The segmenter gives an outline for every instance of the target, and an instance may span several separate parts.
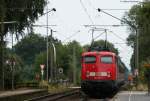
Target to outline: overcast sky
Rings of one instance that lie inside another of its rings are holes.
[[[92,38],[91,35],[90,27],[86,27],[83,25],[120,25],[121,23],[120,21],[113,18],[112,17],[105,14],[97,11],[97,8],[100,8],[112,15],[117,17],[121,19],[126,11],[132,7],[133,5],[137,3],[130,3],[120,2],[120,0],[49,0],[49,2],[48,6],[49,10],[52,8],[56,8],[56,12],[50,12],[48,15],[48,21],[49,25],[58,25],[54,27],[51,27],[53,30],[58,31],[53,33],[54,37],[57,38],[63,42],[64,42],[64,44],[70,41],[75,40],[81,43],[81,45],[90,44]],[[130,68],[129,64],[131,55],[134,51],[124,43],[126,43],[126,38],[128,37],[129,33],[127,30],[126,26],[118,27],[111,27],[101,26],[97,28],[104,28],[110,30],[106,33],[108,33],[108,41],[114,43],[123,43],[121,44],[115,44],[115,47],[119,49],[120,54],[119,54],[123,61],[126,65],[129,69]],[[46,16],[43,16],[39,18],[39,20],[34,24],[39,25],[46,25]],[[46,36],[46,28],[34,28],[35,33],[39,33],[43,35],[44,36]],[[98,36],[103,31],[97,31],[94,33],[94,37]],[[97,39],[97,40],[101,39],[105,40],[105,34],[104,34],[98,38]],[[109,10],[111,9],[126,9],[124,10]],[[49,33],[50,35],[50,31],[49,29]]]
[[[56,12],[50,12],[48,21],[49,25],[58,25],[55,27],[50,27],[54,30],[58,32],[53,33],[55,37],[59,39],[63,42],[66,43],[70,41],[75,40],[81,43],[81,45],[90,44],[92,38],[91,35],[90,27],[86,27],[83,25],[115,25],[120,25],[121,23],[120,21],[113,18],[101,12],[98,12],[97,9],[98,8],[104,9],[104,11],[117,17],[121,19],[126,11],[132,7],[133,5],[137,3],[131,3],[120,2],[120,0],[49,0],[49,4],[48,7],[49,9],[54,8],[56,8]],[[126,43],[126,38],[128,37],[129,33],[127,30],[126,26],[118,27],[111,27],[101,26],[97,28],[104,28],[110,30],[106,33],[108,33],[108,41],[112,42],[113,43],[121,43],[123,44],[115,44],[115,46],[119,51],[123,61],[126,65],[129,68],[131,54],[133,53],[133,50],[125,44],[124,43]],[[45,25],[46,23],[46,16],[43,16],[35,23]],[[35,31],[42,34],[42,35],[46,35],[46,29],[44,28],[35,28]],[[94,37],[98,36],[103,31],[97,31],[94,33]],[[97,40],[101,39],[105,40],[105,33],[98,38],[97,39]],[[109,10],[111,9],[126,9],[124,10]]]

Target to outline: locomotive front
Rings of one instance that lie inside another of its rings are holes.
[[[98,98],[102,98],[111,97],[115,92],[116,94],[117,88],[116,80],[117,74],[116,55],[114,53],[105,51],[101,51],[103,52],[86,52],[82,54],[82,69],[81,80],[82,78],[81,84],[81,88],[84,93],[91,97]]]

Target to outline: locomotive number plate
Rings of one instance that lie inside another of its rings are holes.
[[[107,72],[98,72],[97,71],[96,76],[107,76]]]
[[[100,72],[100,75],[103,76],[107,76],[107,72]]]
[[[95,76],[95,72],[90,72],[90,76]]]

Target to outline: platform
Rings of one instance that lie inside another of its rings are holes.
[[[18,89],[20,90],[16,90],[6,91],[0,91],[0,98],[8,96],[19,95],[31,93],[42,91],[44,91],[44,89]]]
[[[35,96],[43,95],[47,93],[47,90],[45,89],[16,89],[18,90],[15,90],[11,91],[13,90],[7,91],[0,91],[0,101],[22,101],[26,99],[31,98]]]

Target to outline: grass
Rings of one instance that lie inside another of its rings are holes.
[[[147,91],[148,90],[147,85],[148,84],[144,84],[140,83],[136,86],[135,84],[133,85],[129,85],[125,86],[122,90],[125,90],[130,91],[128,90],[137,91]]]
[[[46,81],[42,81],[39,83],[39,87],[42,88],[47,88],[49,93],[56,93],[65,91],[69,89],[68,86],[60,84],[55,84],[57,83],[50,84]]]
[[[48,90],[49,93],[55,93],[62,92],[70,89],[65,86],[61,85],[49,85]]]
[[[146,84],[141,84],[141,83],[136,86],[138,87],[134,86],[132,88],[132,90],[135,91],[147,91],[148,89]]]

